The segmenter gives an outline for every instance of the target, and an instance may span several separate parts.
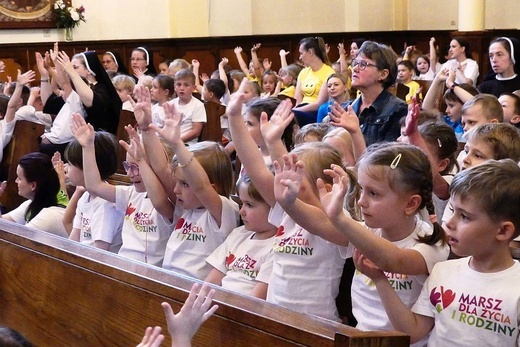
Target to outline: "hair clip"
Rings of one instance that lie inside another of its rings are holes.
[[[442,143],[440,139],[437,139],[438,145],[441,149],[442,146]]]
[[[399,153],[397,155],[391,163],[390,166],[391,169],[395,169],[398,165],[401,159],[402,155],[403,154]]]

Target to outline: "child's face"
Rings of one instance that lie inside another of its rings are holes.
[[[162,74],[168,74],[169,72],[169,66],[165,63],[160,63],[158,67],[159,67],[159,73]]]
[[[128,97],[132,95],[132,93],[124,88],[116,87],[116,90],[122,102],[124,102],[128,101]]]
[[[26,180],[24,171],[21,166],[18,165],[16,171],[17,177],[15,181],[18,187],[18,195],[19,195],[27,199],[33,199],[34,197],[34,190],[36,189],[36,185],[33,183]]]
[[[497,223],[492,221],[489,216],[481,207],[478,201],[471,199],[466,199],[462,200],[456,195],[450,197],[450,202],[453,209],[453,214],[449,220],[445,222],[445,231],[448,237],[448,242],[453,252],[459,256],[473,256],[477,258],[482,258],[478,255],[487,256],[489,252],[495,251],[497,246],[497,240],[495,239],[493,230],[497,230]]]
[[[150,90],[151,95],[151,99],[160,103],[164,102],[168,100],[168,91],[160,87],[159,83],[155,78],[152,82],[152,87]]]
[[[126,156],[126,160],[123,164],[128,177],[129,177],[134,186],[136,191],[139,192],[145,192],[146,188],[142,179],[140,175],[139,165],[137,163],[131,156],[127,154]]]
[[[455,101],[449,100],[445,100],[446,104],[446,114],[452,122],[460,122],[461,120],[461,111],[463,104],[460,103]]]
[[[188,102],[191,100],[193,91],[195,90],[194,82],[189,79],[180,79],[176,81],[175,82],[175,91],[180,101],[184,102]]]
[[[355,42],[353,42],[350,47],[350,55],[351,59],[355,59],[359,50],[359,48]]]
[[[337,77],[333,77],[328,80],[327,84],[327,88],[328,92],[330,98],[335,99],[344,95],[345,95],[347,89],[345,84],[338,78]]]
[[[265,76],[263,79],[262,84],[262,88],[264,92],[273,93],[275,89],[276,85],[276,80],[275,76]]]
[[[65,167],[65,172],[67,177],[70,184],[74,186],[85,186],[84,179],[83,170],[71,164],[66,164]]]
[[[252,61],[249,63],[249,67],[248,72],[250,76],[255,77],[256,77],[254,66]]]
[[[464,151],[466,155],[463,160],[462,170],[470,168],[480,164],[490,159],[494,159],[494,153],[491,145],[482,140],[474,139],[470,139],[465,143]]]
[[[412,71],[405,66],[403,65],[399,65],[398,68],[398,78],[404,82],[408,82],[411,80],[412,76]]]
[[[253,87],[248,84],[245,90],[244,91],[244,103],[246,103],[250,101],[252,99],[257,96],[253,89]]]
[[[378,165],[361,165],[358,171],[358,181],[362,189],[358,204],[360,208],[367,226],[374,228],[380,228],[385,231],[398,230],[402,229],[403,219],[406,217],[404,212],[410,197],[409,193],[395,191],[390,187],[388,179],[389,168]]]
[[[279,76],[281,81],[284,86],[288,86],[292,84],[293,79],[288,73],[284,72],[282,72]]]
[[[504,114],[504,123],[511,123],[512,119],[516,116],[520,116],[520,115],[515,115],[515,99],[512,97],[508,95],[503,95],[498,98],[498,100],[502,106]]]
[[[212,95],[214,95],[208,91],[205,86],[203,86],[202,93],[202,98],[204,101],[208,101],[212,99]]]
[[[424,74],[428,72],[429,68],[429,63],[423,58],[418,58],[416,62],[416,66],[418,71],[422,74]]]
[[[267,234],[276,232],[276,227],[268,222],[268,217],[270,206],[264,202],[254,200],[248,193],[248,184],[242,184],[238,190],[239,196],[243,204],[240,210],[240,215],[244,223],[245,228],[250,231],[256,232],[258,234],[264,233]],[[273,235],[265,235],[269,237]]]
[[[201,208],[203,205],[197,197],[191,188],[186,180],[182,169],[177,167],[174,171],[174,177],[176,181],[176,184],[174,188],[174,192],[177,198],[177,204],[178,204],[185,209],[194,209]]]
[[[483,124],[489,123],[488,119],[483,114],[481,105],[476,104],[466,110],[464,114],[461,115],[461,122],[463,126],[464,133],[466,133],[472,129],[477,127]]]
[[[260,129],[260,123],[258,118],[250,112],[247,112],[245,116],[245,123],[249,132],[249,133],[255,142],[259,147],[263,147],[265,146],[265,142],[262,136]]]

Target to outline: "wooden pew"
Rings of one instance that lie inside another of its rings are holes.
[[[199,137],[199,141],[207,141],[222,142],[222,132],[220,120],[222,115],[225,114],[226,107],[224,105],[209,101],[204,103],[206,112],[207,120],[203,127],[202,131]]]
[[[159,325],[165,332],[166,326],[160,303],[167,300],[175,312],[179,310],[195,280],[144,264],[124,259],[119,256],[52,235],[0,220],[0,325],[7,325],[19,331],[38,346],[135,346],[141,339],[145,327]],[[365,346],[397,347],[409,345],[409,337],[399,332],[363,332],[351,327],[316,317],[301,314],[252,298],[236,294],[217,287],[215,301],[219,306],[217,312],[200,328],[193,341],[194,346]],[[163,346],[171,345],[169,336]]]
[[[9,211],[20,205],[25,199],[18,195],[18,188],[15,182],[17,176],[16,171],[19,160],[22,156],[28,153],[38,151],[38,139],[44,132],[44,125],[24,120],[20,120],[16,122],[12,137],[9,143],[5,148],[2,162],[0,166],[0,178],[7,180],[7,187],[5,192],[0,198],[0,202]]]

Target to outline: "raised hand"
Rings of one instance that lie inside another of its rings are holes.
[[[241,54],[243,49],[241,48],[243,47],[238,46],[234,48],[234,53],[237,54]]]
[[[204,84],[208,79],[209,81],[209,75],[208,77],[207,73],[202,73],[200,77],[201,80]]]
[[[292,102],[288,99],[284,99],[278,106],[269,120],[267,114],[263,111],[260,118],[260,127],[262,135],[266,143],[272,143],[275,141],[280,140],[287,126],[290,124],[294,117],[294,113],[292,111]]]
[[[141,77],[145,76],[144,75],[144,73],[141,69],[137,68],[133,68],[133,75],[139,80],[137,81],[141,81]]]
[[[328,217],[332,220],[342,215],[343,213],[344,200],[347,192],[349,183],[347,174],[340,166],[332,164],[331,169],[324,170],[324,173],[333,178],[333,185],[329,192],[323,180],[319,178],[316,183],[323,208]]]
[[[182,122],[183,114],[178,112],[174,104],[168,103],[164,103],[163,106],[165,117],[164,125],[162,129],[151,123],[150,128],[155,131],[166,141],[172,146],[176,145],[180,145],[184,146],[181,135],[181,131],[180,127]]]
[[[340,57],[342,55],[346,55],[347,53],[346,51],[343,43],[338,43],[338,46],[337,46]]]
[[[339,103],[335,102],[329,107],[329,114],[331,122],[331,125],[342,127],[352,134],[360,131],[359,120],[351,105],[347,106],[347,110],[343,109]]]
[[[228,58],[225,57],[224,56],[219,64],[219,66],[222,66],[223,67],[227,65],[229,61]]]
[[[133,126],[129,125],[125,125],[125,129],[129,136],[130,144],[122,140],[119,140],[119,143],[127,152],[134,160],[138,162],[145,158],[145,152],[144,147],[137,132]]]
[[[7,181],[2,181],[0,184],[0,195],[1,197],[4,193],[7,186]]]
[[[262,63],[264,70],[270,70],[272,66],[272,60],[271,62],[268,58],[264,58]]]
[[[56,60],[56,62],[62,66],[63,66],[64,71],[69,75],[75,71],[74,67],[70,60],[69,56],[63,51],[62,51],[58,53]]]
[[[55,42],[53,48],[54,49],[50,49],[49,54],[50,57],[52,61],[56,64],[57,59],[59,51],[59,49],[58,42]]]
[[[226,115],[229,117],[242,117],[242,108],[245,98],[245,92],[248,87],[248,82],[247,78],[244,78],[241,83],[237,91],[231,95],[230,100],[226,108]]]
[[[0,61],[0,73],[4,72],[5,67],[5,63],[2,61]]]
[[[38,70],[40,74],[41,78],[48,78],[49,76],[49,74],[46,68],[45,69],[45,65],[43,57],[40,52],[35,52],[35,57]]]
[[[280,57],[282,57],[286,56],[291,52],[287,51],[283,50],[285,49],[281,49],[279,52]]]
[[[22,75],[20,70],[16,70],[18,71],[17,78],[17,83],[23,85],[25,85],[33,81],[34,81],[35,76],[35,72],[33,70],[29,70],[23,74]]]
[[[147,129],[152,122],[151,101],[151,95],[149,90],[143,85],[137,85],[134,89],[134,95],[137,101],[137,102],[130,96],[128,96],[128,100],[131,104],[134,110],[134,115],[136,119],[138,125],[140,129]]]
[[[196,59],[192,59],[192,63],[191,61],[193,68],[199,69],[200,67],[200,62]]]
[[[406,136],[410,136],[417,133],[418,131],[418,120],[420,112],[420,104],[418,103],[416,98],[415,97],[412,99],[412,103],[408,106],[408,113],[406,117],[405,124],[405,128],[404,133]]]
[[[78,142],[82,147],[87,147],[94,144],[95,133],[94,129],[92,125],[86,123],[83,117],[79,113],[75,113],[72,115],[71,130],[74,136]]]
[[[261,47],[261,43],[257,43],[253,45],[251,49],[251,52],[255,52],[259,50],[258,49]]]
[[[209,290],[209,285],[205,282],[201,289],[200,284],[195,283],[192,288],[188,297],[178,314],[174,314],[172,308],[168,303],[164,302],[161,305],[164,311],[169,332],[172,338],[172,344],[176,346],[189,346],[189,343],[201,325],[212,316],[214,312],[218,309],[218,305],[211,306],[215,292],[213,289]]]
[[[147,327],[141,343],[138,344],[137,347],[159,347],[164,340],[164,336],[161,332],[161,327],[157,326],[153,328],[151,327]]]
[[[291,153],[293,154],[287,154],[283,156],[284,163],[283,164],[283,169],[280,164],[276,161],[273,162],[273,166],[275,170],[275,175],[274,192],[276,200],[282,204],[290,204],[297,200],[304,177],[304,166],[303,162],[298,160],[297,154]]]

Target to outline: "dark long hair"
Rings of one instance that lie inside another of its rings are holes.
[[[60,189],[60,184],[58,176],[54,168],[50,157],[45,154],[38,152],[33,152],[20,157],[19,165],[23,171],[25,177],[27,181],[36,183],[36,188],[34,192],[34,197],[27,209],[25,215],[26,222],[29,222],[33,218],[44,208],[57,205],[57,195]]]

